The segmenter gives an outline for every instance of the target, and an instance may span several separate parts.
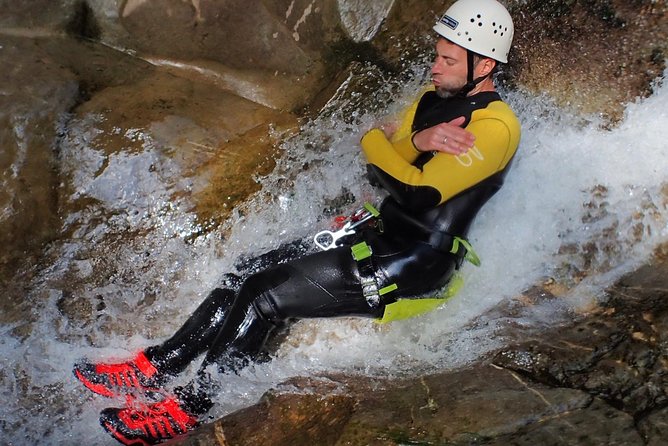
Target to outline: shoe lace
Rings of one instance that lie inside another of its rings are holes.
[[[107,375],[110,385],[121,387],[131,387],[142,388],[143,386],[140,382],[134,367],[131,365],[126,363],[124,364],[112,365],[102,364],[98,366],[98,373],[105,375]]]

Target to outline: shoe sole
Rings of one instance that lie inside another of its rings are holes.
[[[150,446],[158,443],[148,443],[143,440],[139,439],[129,439],[125,437],[117,430],[113,426],[110,422],[101,420],[101,424],[104,429],[113,437],[118,441],[123,444],[127,446]]]

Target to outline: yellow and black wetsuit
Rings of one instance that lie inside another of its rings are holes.
[[[503,176],[518,146],[520,133],[517,118],[496,92],[487,92],[464,98],[440,99],[433,91],[425,94],[406,119],[412,120],[411,133],[406,133],[404,124],[390,142],[379,129],[370,130],[362,139],[362,148],[369,162],[370,172],[384,189],[388,191],[396,203],[408,212],[420,214],[430,210],[447,208],[455,197],[463,195],[474,201],[472,191],[487,187],[490,182],[495,184],[497,190],[501,185]],[[440,153],[420,153],[412,143],[412,137],[416,132],[443,122],[447,122],[461,116],[467,118],[464,127],[476,136],[475,145],[467,154],[456,156]],[[458,213],[457,219],[461,222],[452,228],[450,223],[440,229],[452,229],[456,232],[464,231],[461,221],[474,219],[470,212]]]
[[[520,130],[517,118],[496,92],[486,92],[464,98],[457,97],[445,100],[438,97],[434,91],[426,93],[406,117],[411,123],[411,131],[407,133],[405,121],[391,141],[378,129],[371,130],[362,139],[362,147],[369,163],[369,174],[392,196],[385,205],[391,205],[394,211],[406,214],[433,230],[465,235],[473,219],[480,208],[501,186],[509,164],[518,146]],[[467,154],[457,156],[441,153],[420,153],[412,143],[412,137],[418,131],[462,116],[466,119],[464,127],[476,136],[475,145]],[[391,224],[392,217],[385,217]]]
[[[496,92],[485,92],[467,97],[440,98],[434,91],[428,91],[410,108],[398,130],[389,141],[381,130],[373,129],[362,138],[361,145],[369,163],[368,168],[371,181],[383,187],[390,194],[380,208],[383,233],[379,236],[371,235],[369,241],[374,253],[372,260],[381,287],[396,285],[397,289],[383,300],[386,305],[398,299],[418,296],[445,285],[460,262],[464,253],[464,243],[458,247],[457,239],[465,239],[473,220],[482,206],[502,185],[509,166],[519,144],[520,128],[517,118]],[[464,127],[476,136],[475,146],[465,154],[457,156],[441,153],[424,153],[417,150],[412,141],[414,134],[422,130],[461,117],[465,118]]]
[[[217,384],[208,378],[207,367],[215,362],[222,371],[236,369],[247,360],[256,358],[274,328],[290,320],[301,318],[348,316],[354,315],[382,318],[387,306],[400,299],[420,297],[445,285],[461,260],[461,252],[451,253],[454,236],[465,237],[478,210],[500,187],[519,140],[519,125],[517,119],[496,93],[488,92],[465,98],[440,99],[434,92],[427,92],[409,111],[399,131],[389,141],[379,129],[368,132],[361,142],[372,179],[390,193],[381,207],[382,230],[370,229],[363,231],[355,242],[362,240],[370,249],[363,263],[351,256],[351,246],[342,246],[331,250],[307,254],[308,246],[299,242],[262,256],[242,261],[237,275],[228,275],[221,288],[214,290],[172,338],[146,350],[146,356],[160,370],[169,374],[178,373],[200,354],[206,353],[198,380],[178,391],[179,397],[193,414],[205,412],[210,406],[209,396],[217,391]],[[455,156],[439,153],[419,153],[411,142],[415,132],[461,116],[466,118],[466,128],[476,136],[475,147],[465,155]],[[362,283],[371,279],[379,289],[390,290],[379,299],[371,300],[364,294]]]

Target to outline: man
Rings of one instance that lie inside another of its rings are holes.
[[[445,286],[465,257],[475,259],[465,238],[478,209],[500,188],[519,142],[520,130],[516,117],[495,91],[492,76],[499,62],[506,63],[513,36],[513,21],[504,7],[495,0],[460,0],[454,3],[433,28],[439,35],[432,72],[434,91],[427,92],[415,103],[397,129],[378,128],[368,131],[360,142],[369,164],[369,178],[388,192],[373,226],[366,226],[339,247],[306,255],[302,243],[244,262],[238,275],[227,275],[222,287],[214,290],[170,340],[142,351],[129,361],[113,364],[94,364],[84,360],[75,365],[74,374],[88,389],[105,396],[146,393],[157,403],[129,406],[102,410],[101,425],[123,444],[155,444],[182,434],[196,426],[199,417],[209,410],[220,385],[206,371],[213,364],[222,372],[236,371],[258,356],[273,330],[291,319],[356,315],[389,320],[390,310],[400,305],[405,316],[424,310],[424,297]],[[170,392],[163,390],[164,384],[202,354],[206,354],[195,380]]]

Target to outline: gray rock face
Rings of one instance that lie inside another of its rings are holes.
[[[536,381],[555,386],[577,388],[605,400],[612,406],[623,410],[634,417],[640,417],[666,404],[668,400],[666,376],[668,369],[665,359],[668,355],[666,332],[668,325],[668,307],[666,303],[666,291],[668,284],[665,265],[642,268],[633,275],[621,280],[618,285],[610,290],[610,299],[596,314],[574,324],[548,344],[543,340],[532,340],[504,350],[494,358],[494,364],[513,370]]]
[[[160,0],[156,1],[128,0],[120,10],[120,20],[132,39],[132,47],[144,53],[171,58],[202,59],[214,60],[235,68],[256,68],[293,74],[304,74],[317,62],[319,50],[326,46],[336,35],[338,13],[334,2],[285,1],[267,2],[259,0],[243,1],[238,0],[212,1],[203,0],[184,2],[180,0]]]

